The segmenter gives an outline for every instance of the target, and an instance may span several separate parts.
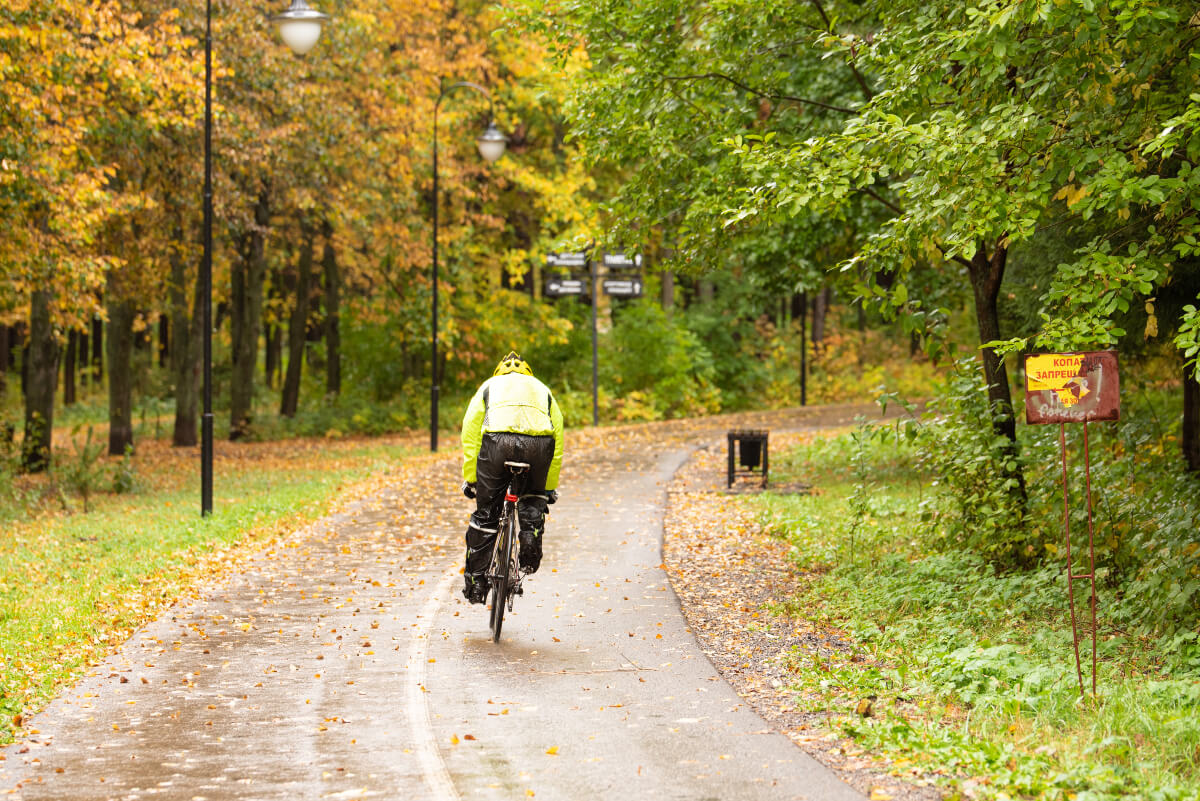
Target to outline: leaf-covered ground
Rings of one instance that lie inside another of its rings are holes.
[[[195,651],[201,663],[212,646],[255,634],[266,639],[257,653],[268,658],[276,640],[319,634],[305,631],[291,608],[295,603],[315,614],[347,606],[356,613],[413,593],[427,558],[457,560],[463,514],[451,452],[433,456],[414,451],[417,439],[383,442],[300,441],[270,445],[218,445],[217,516],[200,524],[190,475],[195,452],[145,449],[146,465],[155,464],[137,493],[101,498],[92,514],[51,514],[19,525],[10,544],[6,592],[26,606],[17,620],[38,622],[39,630],[13,634],[4,647],[5,670],[21,684],[5,687],[24,723],[24,733],[48,748],[50,740],[29,729],[29,718],[42,704],[135,632],[147,658],[133,660],[127,671],[93,676],[89,682],[131,688],[178,682],[181,670],[172,670],[183,649]],[[744,617],[742,636],[753,637],[746,657],[732,633],[727,637],[729,658],[715,652],[714,660],[738,689],[745,689],[758,711],[774,720],[768,705],[780,673],[753,643],[771,642],[779,623],[766,612],[771,593],[786,597],[787,560],[766,550],[760,561],[708,554],[694,563],[726,566],[729,609],[694,604],[686,591],[680,593],[702,643],[707,629],[731,629],[725,611]],[[726,429],[748,426],[779,427],[849,421],[862,409],[755,415],[571,432],[570,452],[663,449],[710,441]],[[901,795],[864,758],[823,737],[819,718],[793,718],[799,725],[779,725],[809,750],[835,751],[854,782],[877,797]],[[242,582],[259,573],[272,584],[253,604],[220,609],[202,619],[175,621],[161,613],[181,596],[220,593],[225,582]],[[68,603],[91,614],[71,626],[52,626],[64,599],[51,590],[67,586],[78,574],[79,584],[106,595],[106,603]],[[305,528],[308,522],[367,495],[375,498],[351,513],[341,539],[331,527]],[[795,626],[785,641],[821,650],[840,647],[836,636]],[[24,564],[17,548],[47,549],[63,554],[60,573]],[[164,563],[110,552],[110,547],[140,543],[160,546]],[[571,467],[570,479],[578,489],[619,462],[591,461],[589,468]],[[124,565],[117,584],[94,580],[99,553]],[[349,634],[377,646],[380,634],[369,619],[353,614]],[[786,583],[761,587],[738,579],[738,571],[766,563],[774,569],[757,571]],[[723,446],[706,454],[709,486],[724,476],[724,457]],[[69,700],[102,724],[97,697],[74,696]],[[724,507],[731,496],[704,493],[693,504],[702,525],[710,494]],[[202,532],[194,541],[176,542],[162,536],[170,524],[176,533]],[[379,572],[398,567],[413,585],[407,588]],[[128,736],[147,737],[151,721],[143,717]],[[277,497],[279,503],[251,512],[252,505]],[[740,532],[732,530],[728,553],[735,554]],[[157,616],[150,640],[140,627]],[[223,523],[222,536],[211,536],[211,523]],[[323,684],[327,669],[314,669],[311,675]],[[296,482],[313,493],[288,494]],[[198,687],[217,678],[187,679]],[[365,554],[380,564],[359,566]],[[407,504],[405,498],[425,499],[421,504]]]
[[[136,457],[135,490],[124,494],[97,493],[87,514],[76,504],[45,504],[31,518],[5,523],[0,547],[0,742],[7,741],[26,719],[67,684],[179,599],[222,577],[256,549],[291,534],[324,515],[396,481],[394,465],[417,448],[411,437],[374,440],[300,440],[253,444],[216,443],[214,514],[206,520],[199,516],[197,449],[173,449],[164,441],[143,441]],[[24,478],[25,492],[47,493],[54,484],[47,477]]]
[[[801,615],[789,615],[781,605],[806,578],[795,567],[785,543],[764,533],[757,521],[757,511],[747,503],[745,493],[755,491],[749,479],[740,479],[733,491],[726,490],[726,456],[723,441],[697,452],[671,483],[664,543],[665,564],[688,620],[705,653],[748,704],[810,754],[839,772],[845,781],[877,801],[935,799],[941,794],[914,766],[881,762],[840,736],[830,733],[827,713],[806,710],[789,686],[794,683],[792,654],[800,650],[819,661],[836,652],[842,660],[853,648],[836,629],[823,628]],[[812,434],[771,435],[771,451],[780,451]],[[772,491],[808,492],[804,485],[772,486]],[[869,705],[859,710],[870,715]]]

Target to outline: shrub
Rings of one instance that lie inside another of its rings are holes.
[[[100,458],[105,447],[102,442],[93,443],[93,428],[88,425],[83,442],[79,438],[79,425],[72,429],[71,436],[74,458],[70,460],[65,460],[55,468],[55,476],[65,487],[81,496],[85,513],[90,510],[90,498],[101,478],[104,468]]]
[[[1026,525],[1026,510],[1021,484],[1024,467],[1011,442],[993,429],[992,415],[978,360],[969,357],[955,363],[947,381],[929,407],[936,417],[928,424],[911,426],[911,434],[922,452],[926,467],[934,476],[934,486],[942,489],[922,504],[922,518],[932,525],[944,550],[963,549],[980,554],[993,563],[1006,567],[1034,564],[1045,554],[1040,530]]]
[[[623,400],[618,409],[622,420],[655,419],[703,414],[720,410],[720,398],[714,382],[715,374],[711,355],[696,335],[680,323],[673,321],[657,303],[642,300],[630,304],[621,310],[611,334],[610,356],[613,366],[613,379]]]

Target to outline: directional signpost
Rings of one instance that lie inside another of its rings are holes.
[[[643,293],[643,283],[641,278],[629,279],[623,279],[605,278],[602,283],[604,293],[612,297],[625,298],[634,298],[641,297]]]
[[[560,276],[550,276],[545,279],[544,295],[551,298],[588,295],[586,280]]]
[[[589,263],[587,252],[549,253],[546,258],[547,276],[545,280],[544,295],[551,298],[589,295],[588,280],[587,275]]]
[[[546,258],[546,265],[549,273],[545,279],[544,296],[549,298],[570,297],[591,297],[591,302],[593,402],[593,425],[598,425],[598,342],[595,285],[595,264],[589,257],[591,244],[583,252],[549,253]]]
[[[611,253],[606,251],[601,259],[609,274],[602,282],[603,292],[613,298],[634,298],[641,297],[643,293],[643,284],[641,272],[643,258],[640,253],[631,254],[623,252]],[[632,274],[635,270],[637,275]]]
[[[641,269],[643,260],[641,253],[633,254],[628,254],[623,252],[615,253],[607,252],[603,254],[603,262],[605,267],[611,270],[616,269]]]
[[[598,345],[597,322],[597,266],[602,263],[606,271],[606,276],[601,283],[603,292],[613,298],[633,299],[643,296],[644,286],[641,270],[644,257],[639,253],[605,252],[598,262],[590,259],[590,247],[578,252],[552,253],[547,255],[543,294],[547,298],[574,297],[591,299],[593,365],[593,425],[598,425]]]

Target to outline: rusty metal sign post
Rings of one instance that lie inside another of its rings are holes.
[[[1079,645],[1079,632],[1075,604],[1074,581],[1087,579],[1090,583],[1092,662],[1091,670],[1092,692],[1096,696],[1097,635],[1093,509],[1090,476],[1090,461],[1088,423],[1094,421],[1114,421],[1119,419],[1119,376],[1117,354],[1113,351],[1031,354],[1025,360],[1026,392],[1026,421],[1030,424],[1058,424],[1062,469],[1063,512],[1069,600],[1077,675],[1081,696],[1084,691]],[[1083,439],[1088,530],[1088,572],[1076,574],[1071,549],[1070,512],[1065,425],[1078,422],[1083,423]]]

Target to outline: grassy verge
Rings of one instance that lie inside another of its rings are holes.
[[[10,741],[24,720],[136,629],[203,579],[226,570],[236,548],[290,532],[325,513],[350,486],[384,473],[412,451],[398,440],[327,443],[308,441],[242,446],[219,444],[213,516],[200,518],[194,451],[178,451],[160,443],[144,443],[139,449],[137,487],[131,494],[97,494],[89,514],[45,513],[38,518],[6,522],[0,544],[0,742]]]
[[[778,611],[809,615],[846,633],[847,648],[826,654],[794,653],[790,663],[798,695],[809,708],[828,711],[842,730],[865,747],[889,756],[902,771],[936,777],[960,797],[1075,799],[1193,799],[1200,795],[1200,671],[1169,658],[1170,643],[1122,632],[1100,613],[1098,698],[1081,698],[1076,676],[1065,581],[1061,564],[1001,575],[972,553],[932,550],[933,524],[921,517],[922,501],[933,491],[903,447],[866,440],[852,433],[800,447],[772,463],[773,479],[809,481],[817,490],[810,496],[763,496],[755,501],[766,525],[792,545],[795,560],[810,576],[797,597],[787,600]],[[1088,643],[1084,642],[1084,683],[1090,688]]]

